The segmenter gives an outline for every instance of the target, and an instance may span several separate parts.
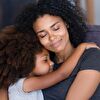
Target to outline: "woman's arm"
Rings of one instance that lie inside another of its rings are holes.
[[[6,89],[0,89],[0,100],[8,100],[8,93]]]
[[[82,70],[84,71],[80,71],[77,75],[73,83],[70,88],[66,97],[66,100],[89,100],[90,98],[94,93],[100,82],[100,72],[95,70]]]
[[[63,80],[69,76],[73,70],[77,63],[79,59],[83,52],[84,52],[85,48],[90,47],[95,47],[97,46],[93,44],[89,44],[86,43],[82,44],[76,48],[76,49],[73,53],[65,62],[66,63],[63,63],[59,69],[46,75],[37,77],[33,77],[29,78],[24,81],[24,85],[23,90],[27,92],[34,90],[37,90],[46,88],[51,86]]]

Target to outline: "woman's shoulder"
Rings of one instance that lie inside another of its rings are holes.
[[[81,61],[80,64],[80,70],[84,70],[88,69],[100,71],[100,49],[95,48],[91,48],[86,50],[85,51],[82,56],[80,60]]]

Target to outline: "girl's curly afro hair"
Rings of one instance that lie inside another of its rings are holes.
[[[33,39],[30,33],[26,33],[26,34],[21,32],[17,32],[16,28],[13,26],[8,26],[6,27],[1,30],[0,31],[0,88],[3,87],[7,87],[11,84],[15,83],[19,78],[27,77],[32,71],[35,66],[36,56],[36,54],[40,53],[41,51],[42,53],[43,48],[40,44],[39,42],[35,41],[33,41]]]

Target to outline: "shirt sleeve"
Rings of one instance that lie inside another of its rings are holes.
[[[16,91],[17,89],[19,93],[24,93],[23,89],[23,85],[25,78],[21,78],[21,80],[20,78],[16,84],[15,83]]]
[[[84,56],[82,60],[80,70],[87,70],[88,69],[100,71],[100,49],[94,48],[89,48],[91,49],[87,49],[83,55]]]

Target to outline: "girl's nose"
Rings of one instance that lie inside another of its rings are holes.
[[[49,64],[50,66],[50,72],[54,71],[53,70],[53,68],[54,62],[52,62],[51,59]]]
[[[53,66],[54,64],[54,62],[50,60],[49,63],[50,66]]]

